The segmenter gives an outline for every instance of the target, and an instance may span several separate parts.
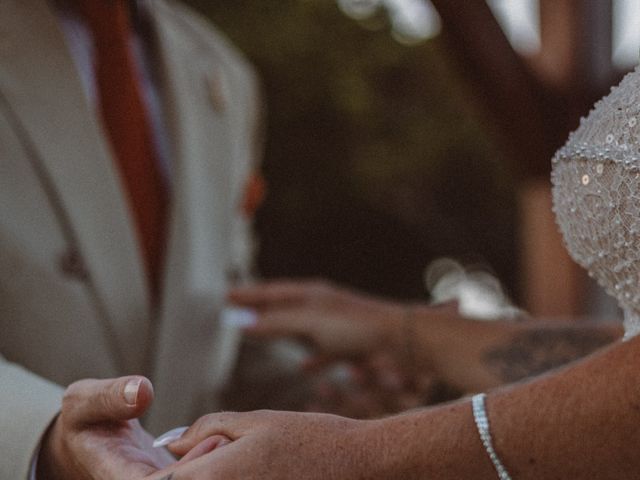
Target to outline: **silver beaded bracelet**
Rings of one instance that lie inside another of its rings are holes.
[[[485,402],[486,394],[482,393],[472,397],[472,405],[474,418],[480,438],[491,461],[497,473],[500,480],[511,480],[511,477],[500,460],[493,447],[492,436],[491,436],[488,417],[486,411]]]

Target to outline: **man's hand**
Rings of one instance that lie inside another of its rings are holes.
[[[171,470],[175,479],[240,480],[316,480],[365,478],[363,468],[375,468],[384,452],[375,451],[381,444],[381,439],[366,436],[368,427],[375,422],[348,419],[331,415],[265,411],[258,412],[213,414],[201,418],[178,440],[168,447],[179,456],[187,453],[204,440],[215,435],[223,435],[232,438],[233,442],[193,461]]]
[[[152,437],[142,429],[137,420],[149,407],[153,399],[152,384],[145,377],[124,377],[116,380],[83,380],[70,385],[65,393],[61,412],[49,430],[43,441],[38,464],[38,478],[42,480],[86,480],[118,480],[143,478],[176,461],[166,450],[152,448]]]
[[[402,321],[406,311],[402,305],[383,301],[335,287],[327,283],[314,281],[310,282],[276,281],[232,290],[229,294],[229,298],[232,303],[254,309],[258,312],[257,324],[247,329],[247,333],[254,336],[275,337],[283,336],[297,338],[310,342],[321,355],[332,358],[362,358],[380,350],[394,349],[401,340],[402,330]]]

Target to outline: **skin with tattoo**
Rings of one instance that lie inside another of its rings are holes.
[[[616,340],[617,335],[611,331],[601,330],[589,330],[573,327],[552,328],[525,330],[514,334],[508,343],[496,345],[487,350],[483,356],[483,361],[493,373],[506,383],[510,383],[541,374],[586,356]]]
[[[603,324],[548,322],[529,320],[483,322],[460,317],[456,305],[450,304],[438,307],[400,304],[345,290],[323,282],[276,281],[233,290],[229,296],[231,302],[254,309],[259,313],[256,325],[246,330],[249,335],[268,338],[284,336],[303,339],[315,346],[319,356],[325,360],[346,359],[360,360],[374,352],[385,351],[395,355],[399,363],[409,364],[412,370],[432,373],[447,384],[463,392],[480,391],[539,374],[583,357],[620,338],[624,331],[619,323]]]
[[[170,450],[179,455],[186,453],[203,438],[215,434],[223,434],[234,439],[232,443],[205,456],[191,465],[185,465],[185,478],[209,480],[391,480],[494,480],[497,476],[476,429],[469,400],[411,412],[378,420],[351,420],[327,415],[264,411],[258,412],[212,414],[198,420],[182,438],[169,446]],[[489,393],[486,402],[494,448],[512,478],[520,480],[565,479],[631,480],[638,478],[640,463],[637,446],[640,441],[640,401],[640,388],[637,381],[637,363],[640,358],[640,336],[627,342],[619,342],[568,368]]]
[[[305,339],[313,344],[324,357],[358,359],[373,351],[397,352],[399,360],[412,361],[419,370],[429,370],[466,391],[484,390],[552,368],[598,349],[593,355],[564,369],[491,392],[486,401],[494,447],[512,477],[521,480],[546,478],[616,480],[637,478],[640,462],[636,446],[640,441],[640,406],[636,367],[640,354],[640,337],[626,342],[616,342],[623,332],[619,325],[585,325],[569,327],[532,321],[480,322],[461,318],[452,306],[439,308],[393,304],[331,287],[325,284],[276,283],[237,290],[230,295],[235,303],[257,309],[259,320],[248,332],[262,337],[285,336]],[[400,415],[374,420],[356,420],[330,415],[271,411],[213,414],[199,419],[182,437],[168,447],[175,455],[187,455],[204,439],[212,435],[224,435],[232,442],[174,470],[176,477],[212,480],[389,480],[393,479],[492,480],[497,476],[477,431],[468,399],[434,408],[414,410]],[[610,348],[599,348],[611,341]],[[407,342],[415,347],[407,350]]]

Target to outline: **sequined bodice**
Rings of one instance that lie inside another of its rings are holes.
[[[598,102],[588,116],[582,119],[579,127],[554,157],[552,178],[554,205],[557,221],[570,254],[581,265],[617,300],[625,312],[625,326],[628,338],[640,332],[640,67],[627,75],[618,87],[613,88],[610,94]]]

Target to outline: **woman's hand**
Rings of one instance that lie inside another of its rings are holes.
[[[262,283],[232,290],[229,294],[230,301],[236,305],[253,309],[257,315],[256,324],[246,329],[248,335],[265,338],[286,337],[302,340],[313,348],[313,355],[305,365],[306,371],[320,373],[314,401],[307,406],[307,410],[332,413],[359,418],[372,418],[427,404],[438,398],[438,380],[427,363],[421,362],[419,367],[408,351],[409,342],[426,358],[429,354],[408,329],[408,322],[417,322],[418,318],[409,318],[416,313],[407,305],[377,299],[320,281],[305,281],[282,280]],[[349,373],[348,380],[334,381],[331,366],[337,360],[348,360],[339,367]],[[449,314],[453,307],[421,308],[428,313],[421,321]]]
[[[157,478],[225,480],[315,480],[363,478],[363,468],[375,468],[378,441],[365,441],[368,428],[373,422],[354,420],[331,415],[265,411],[256,412],[211,414],[201,418],[177,441],[169,445],[169,449],[177,455],[186,454],[207,438],[221,435],[231,438],[233,442],[196,459],[165,471],[165,476]]]
[[[401,340],[403,319],[407,308],[399,304],[379,300],[336,287],[328,283],[315,281],[275,281],[234,289],[229,294],[229,299],[234,304],[254,309],[258,314],[257,323],[245,330],[249,335],[267,337],[289,337],[301,339],[316,348],[319,355],[333,359],[340,358],[360,358],[382,351],[395,350]]]

